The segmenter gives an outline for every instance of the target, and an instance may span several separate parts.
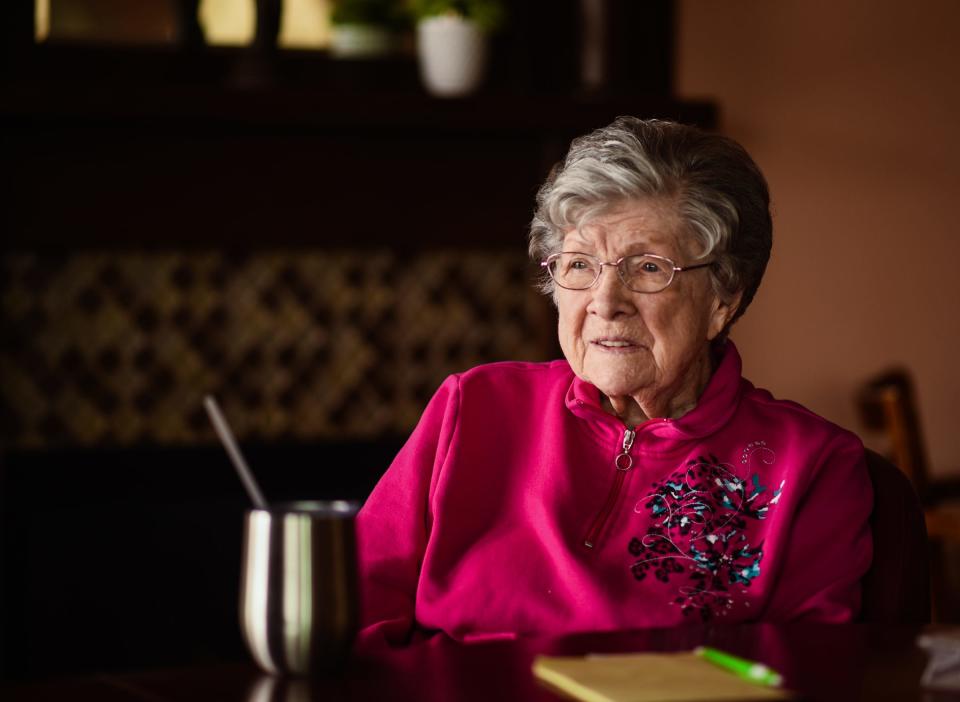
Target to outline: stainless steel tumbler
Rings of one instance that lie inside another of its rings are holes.
[[[279,504],[269,509],[250,509],[245,516],[240,599],[240,617],[243,636],[254,659],[266,672],[300,674],[335,669],[345,662],[356,631],[358,612],[357,593],[355,519],[360,504],[352,501],[305,502]]]

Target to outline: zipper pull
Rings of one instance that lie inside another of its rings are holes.
[[[625,428],[622,444],[622,451],[615,457],[615,465],[618,470],[625,472],[629,470],[632,466],[633,460],[629,453],[635,438],[635,431],[628,428]]]
[[[629,453],[635,438],[635,431],[626,427],[623,438],[621,452],[615,456],[615,467],[617,471],[606,501],[594,519],[583,542],[585,547],[591,549],[595,546],[618,500],[627,473],[633,465],[633,460]]]

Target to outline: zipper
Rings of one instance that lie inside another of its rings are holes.
[[[633,460],[629,453],[635,438],[636,431],[625,427],[622,443],[622,450],[615,456],[614,463],[616,471],[613,483],[606,499],[600,510],[593,520],[584,539],[584,546],[590,549],[594,548],[618,501],[626,475],[633,465]]]

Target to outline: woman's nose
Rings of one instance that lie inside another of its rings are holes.
[[[624,314],[633,314],[636,310],[632,298],[632,293],[625,285],[621,279],[616,266],[604,263],[599,278],[590,290],[592,297],[588,310],[605,319],[611,319]]]

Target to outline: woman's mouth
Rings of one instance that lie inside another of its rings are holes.
[[[622,338],[602,338],[591,341],[592,344],[608,351],[628,351],[637,349],[639,346],[633,342]]]

